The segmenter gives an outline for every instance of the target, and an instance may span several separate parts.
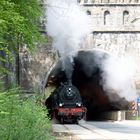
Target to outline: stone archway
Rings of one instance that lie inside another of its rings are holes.
[[[128,103],[125,99],[121,98],[116,94],[113,95],[117,100],[113,102],[109,98],[101,83],[102,79],[101,75],[102,71],[100,66],[100,62],[107,58],[110,54],[108,52],[97,49],[93,49],[91,50],[80,50],[77,55],[74,59],[74,69],[72,78],[72,82],[79,90],[81,94],[83,101],[86,106],[88,110],[88,119],[97,119],[102,118],[102,113],[107,111],[114,110],[128,109]],[[58,87],[61,82],[65,82],[67,80],[65,74],[65,73],[62,69],[61,61],[58,61],[51,69],[49,72],[46,82],[46,89],[50,90],[47,92],[52,92],[54,89]],[[51,91],[49,88],[51,87]]]

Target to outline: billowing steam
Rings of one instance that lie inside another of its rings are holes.
[[[122,57],[118,57],[111,54],[105,51],[99,50],[100,49],[95,49],[91,51],[85,51],[84,56],[81,55],[81,58],[79,55],[80,66],[82,67],[78,68],[86,75],[86,79],[88,79],[92,82],[93,80],[93,83],[99,84],[103,87],[103,89],[108,96],[111,102],[116,102],[120,101],[120,98],[130,101],[135,100],[137,97],[136,89],[134,81],[134,77],[136,73],[136,65],[134,57],[126,55]],[[98,76],[99,79],[97,79]],[[99,80],[99,83],[97,81]],[[81,77],[83,76],[82,74]],[[87,83],[89,82],[88,80]]]
[[[77,3],[77,0],[48,0],[47,3],[47,29],[48,35],[50,35],[53,39],[53,47],[57,49],[61,57],[63,64],[63,69],[65,70],[67,78],[71,78],[72,71],[73,67],[72,65],[73,61],[73,58],[77,53],[85,36],[91,32],[90,24],[90,20],[89,16],[85,13]],[[67,56],[67,60],[66,58]]]
[[[103,61],[101,66],[102,72],[102,84],[104,89],[107,93],[110,99],[110,100],[114,101],[118,99],[114,99],[114,98],[113,94],[116,93],[120,96],[118,97],[124,98],[129,101],[135,100],[136,99],[138,95],[137,96],[136,89],[134,83],[134,75],[136,71],[136,66],[135,62],[132,57],[128,56],[126,58],[126,56],[121,58],[117,58],[112,56],[109,56],[108,58]]]

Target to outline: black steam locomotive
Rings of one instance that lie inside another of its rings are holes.
[[[53,117],[54,117],[62,122],[61,123],[67,122],[72,123],[78,123],[78,120],[82,119],[86,117],[86,107],[83,106],[82,99],[80,95],[79,90],[74,86],[73,86],[71,82],[67,82],[69,83],[61,83],[61,85],[53,92],[51,96],[52,100],[51,105],[52,103],[52,109]]]

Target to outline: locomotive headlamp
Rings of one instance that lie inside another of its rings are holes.
[[[81,105],[81,103],[76,103],[76,105],[80,107]]]
[[[64,105],[61,103],[59,103],[59,106],[62,107]]]
[[[64,104],[65,103],[59,103],[59,105],[61,108]]]
[[[68,91],[71,92],[71,88],[69,88]]]

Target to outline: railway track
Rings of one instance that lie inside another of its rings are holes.
[[[131,130],[131,127],[127,126],[121,123],[120,124],[115,122],[80,122],[80,123],[76,125],[77,124],[53,124],[53,129],[54,135],[55,135],[57,140],[140,140],[140,126],[133,126],[132,129],[134,130]],[[103,126],[102,128],[97,126]],[[133,124],[129,125],[131,126]],[[135,130],[137,131],[132,131]]]
[[[88,140],[86,139],[95,140],[101,139],[103,140],[107,140],[111,139],[107,136],[103,135],[104,132],[100,130],[100,133],[98,128],[97,130],[97,128],[85,123],[81,123],[77,124],[53,124],[53,130],[54,134],[56,137],[56,139],[73,140]]]

